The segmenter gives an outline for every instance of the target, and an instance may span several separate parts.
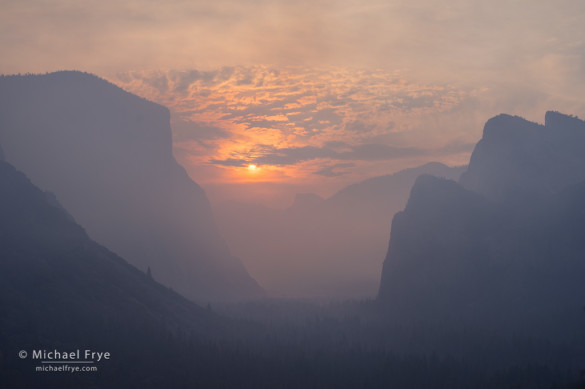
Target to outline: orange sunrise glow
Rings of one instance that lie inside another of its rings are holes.
[[[339,2],[239,2],[228,0],[201,2],[142,3],[125,0],[77,7],[64,0],[48,3],[37,1],[4,3],[0,17],[3,59],[0,68],[3,73],[43,72],[64,69],[78,69],[94,73],[131,92],[170,108],[174,155],[194,180],[206,187],[248,183],[282,184],[283,193],[302,189],[326,196],[355,181],[436,160],[453,165],[466,164],[486,118],[506,111],[538,121],[546,109],[579,113],[585,111],[582,83],[582,42],[571,38],[582,29],[582,2],[569,1],[563,6],[542,2],[496,0],[489,7],[479,1],[447,3],[394,1]],[[248,165],[263,166],[252,175]]]
[[[341,183],[364,175],[365,170],[384,172],[386,164],[406,167],[415,163],[411,159],[440,159],[452,163],[462,163],[472,150],[469,134],[453,133],[448,137],[438,133],[421,137],[420,128],[439,125],[427,119],[440,114],[446,115],[471,98],[474,92],[450,86],[409,82],[398,72],[332,69],[282,68],[255,66],[224,68],[208,71],[132,72],[118,75],[111,80],[126,89],[171,108],[176,155],[187,167],[198,166],[199,172],[194,174],[200,182],[289,182]],[[200,166],[206,166],[210,173],[208,179]],[[238,173],[243,166],[248,174]]]

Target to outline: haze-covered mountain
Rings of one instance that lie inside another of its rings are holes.
[[[386,253],[390,231],[390,217],[404,206],[411,188],[417,176],[427,174],[456,179],[465,168],[459,167],[451,168],[439,163],[428,164],[389,175],[371,178],[344,188],[326,200],[314,194],[298,194],[290,207],[284,210],[271,209],[258,205],[235,203],[225,203],[215,209],[219,225],[232,251],[240,257],[250,271],[274,295],[290,297],[359,298],[374,296],[378,287],[382,261]]]
[[[10,315],[31,311],[36,318],[32,324],[40,326],[33,332],[42,337],[42,332],[57,329],[64,332],[84,332],[83,328],[75,322],[73,316],[110,321],[127,321],[152,325],[154,323],[174,330],[178,328],[192,329],[202,325],[207,326],[213,324],[212,315],[171,290],[161,285],[150,277],[104,247],[91,240],[86,233],[59,204],[54,196],[35,187],[26,176],[4,161],[0,161],[0,243],[2,255],[0,262],[0,295],[3,317],[2,332],[25,331],[13,326]]]
[[[260,296],[262,291],[240,262],[231,255],[216,227],[210,206],[202,188],[192,181],[173,157],[168,109],[133,95],[95,76],[78,72],[58,72],[46,75],[4,76],[0,78],[0,139],[6,160],[30,177],[39,187],[54,193],[62,204],[96,241],[114,251],[142,270],[150,268],[155,279],[198,301],[249,298]]]
[[[405,209],[394,216],[389,247],[385,261],[378,298],[392,310],[412,318],[454,322],[501,328],[510,328],[527,333],[561,336],[568,338],[583,337],[585,296],[585,238],[585,172],[583,168],[585,152],[585,122],[549,111],[544,127],[519,118],[502,115],[487,121],[482,139],[478,144],[471,158],[468,172],[462,175],[461,183],[422,175],[416,181]]]
[[[131,377],[136,380],[136,374],[126,369],[124,374],[116,373],[127,360],[144,367],[154,349],[160,351],[172,348],[174,338],[205,339],[220,333],[225,321],[158,283],[104,247],[91,240],[86,233],[57,202],[54,196],[36,188],[25,175],[19,172],[6,162],[0,161],[0,353],[0,387],[89,387],[85,380],[95,381],[95,375],[73,377],[65,379],[60,375],[35,374],[32,360],[19,361],[17,351],[56,348],[61,351],[72,351],[84,347],[112,352],[115,360],[105,363],[110,370],[104,377],[120,379]],[[142,372],[140,379],[144,378],[145,384],[159,373]],[[164,360],[160,366],[169,367]]]
[[[585,180],[585,123],[575,117],[564,115],[557,112],[550,111],[545,114],[545,125],[533,123],[519,117],[500,115],[489,120],[485,125],[482,139],[477,144],[471,157],[468,170],[462,175],[460,183],[466,188],[482,194],[487,198],[497,201],[511,201],[524,202],[530,199],[541,199],[556,193],[570,185]]]

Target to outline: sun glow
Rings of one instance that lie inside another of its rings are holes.
[[[468,97],[466,92],[447,85],[423,84],[406,80],[400,71],[367,71],[332,68],[274,68],[266,66],[237,67],[201,71],[150,71],[127,73],[116,78],[114,82],[130,91],[169,107],[172,113],[173,146],[195,179],[202,184],[209,182],[304,182],[349,182],[362,178],[361,169],[369,175],[375,174],[370,168],[381,174],[397,170],[394,148],[405,148],[405,161],[411,153],[408,148],[416,142],[419,148],[431,149],[446,142],[442,135],[436,139],[425,135],[423,145],[415,128],[427,128],[426,119],[442,112],[450,112]],[[374,158],[369,152],[374,149],[377,154]]]

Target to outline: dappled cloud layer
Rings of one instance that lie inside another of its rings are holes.
[[[335,68],[310,69],[298,67],[226,67],[210,70],[131,72],[117,74],[112,81],[129,91],[167,106],[171,109],[175,152],[183,163],[208,167],[207,174],[201,169],[199,179],[204,181],[213,179],[236,181],[283,181],[298,178],[318,180],[357,175],[366,168],[371,172],[388,170],[388,163],[396,161],[440,159],[453,162],[464,161],[472,150],[473,140],[463,129],[441,130],[440,119],[457,113],[462,105],[472,100],[476,92],[445,85],[422,84],[408,81],[398,72],[351,70]],[[381,169],[372,169],[377,164]]]

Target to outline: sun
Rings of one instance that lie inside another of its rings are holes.
[[[253,164],[249,164],[251,165],[248,165],[248,170],[250,171],[254,171],[258,168],[257,165]]]

